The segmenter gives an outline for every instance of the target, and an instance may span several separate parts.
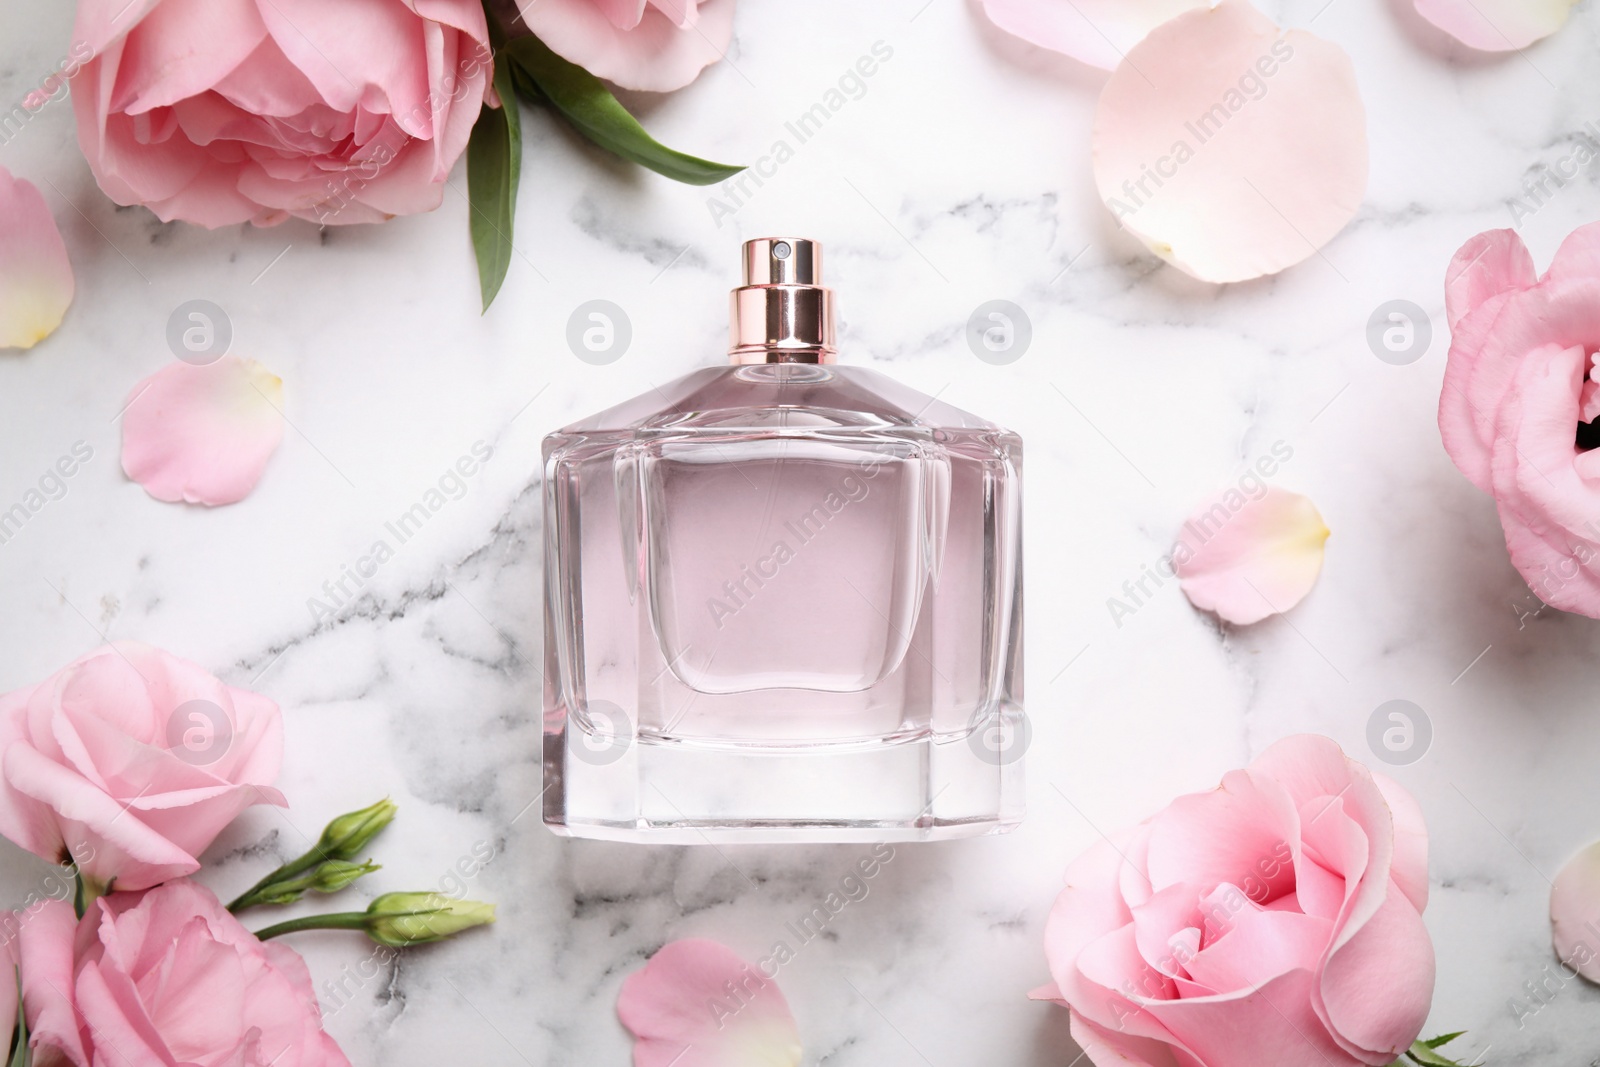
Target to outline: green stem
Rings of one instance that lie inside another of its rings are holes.
[[[285,934],[307,930],[326,929],[347,929],[366,930],[370,918],[366,912],[343,912],[309,916],[284,921],[267,927],[255,932],[257,939],[262,941]]]
[[[236,912],[261,902],[257,898],[258,894],[267,887],[313,868],[330,858],[320,847],[314,847],[308,852],[276,869],[264,877],[227,905],[227,911]]]

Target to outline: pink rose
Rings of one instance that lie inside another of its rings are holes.
[[[723,56],[732,38],[734,0],[515,0],[527,27],[551,49],[569,61],[623,88],[666,92],[692,83],[702,69]]]
[[[184,879],[139,894],[119,893],[96,900],[80,923],[69,904],[51,900],[28,915],[19,937],[24,1014],[33,1038],[36,1064],[157,1065],[348,1067],[348,1059],[324,1030],[307,966],[296,952],[281,943],[259,941],[205,889]]]
[[[1133,830],[1102,841],[1075,861],[1047,923],[1045,948],[1054,983],[1033,995],[1067,1004],[1074,1037],[1098,1067],[1259,1067],[1270,1064],[1314,1064],[1324,1067],[1390,1064],[1415,1041],[1429,1011],[1435,975],[1434,951],[1420,915],[1428,895],[1426,829],[1416,803],[1402,788],[1349,759],[1327,738],[1304,734],[1278,742],[1247,768],[1229,773],[1212,792],[1184,796]]]
[[[197,665],[146,645],[122,642],[95,650],[39,684],[0,695],[0,834],[38,855],[55,862],[75,861],[83,877],[98,888],[142,889],[199,869],[197,857],[245,807],[258,803],[284,804],[283,796],[270,785],[280,771],[283,723],[278,706],[266,697],[226,685]]]
[[[80,144],[103,191],[120,205],[143,204],[160,216],[215,227],[249,221],[266,227],[294,216],[322,224],[368,222],[437,208],[445,179],[464,148],[487,93],[492,72],[486,20],[479,0],[79,0],[75,34],[93,53],[72,82]]]
[[[1600,452],[1593,451],[1600,442],[1600,397],[1591,354],[1600,343],[1600,224],[1590,224],[1569,235],[1543,278],[1537,278],[1530,254],[1513,230],[1489,231],[1470,240],[1453,259],[1446,278],[1446,309],[1452,337],[1439,408],[1439,425],[1444,446],[1457,467],[1478,487],[1494,496],[1512,563],[1542,601],[1568,611],[1600,618]]]

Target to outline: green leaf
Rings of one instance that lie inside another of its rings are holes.
[[[1439,1036],[1425,1041],[1420,1039],[1412,1045],[1401,1060],[1397,1060],[1395,1064],[1404,1064],[1408,1060],[1415,1064],[1420,1064],[1426,1067],[1464,1067],[1456,1061],[1446,1057],[1435,1050],[1461,1036],[1465,1031],[1460,1031]]]
[[[622,106],[600,80],[586,70],[560,57],[535,37],[523,35],[508,42],[504,49],[544,95],[581,134],[602,148],[680,182],[695,185],[714,185],[746,168],[715,163],[668,148],[653,139]]]
[[[501,108],[483,108],[473,129],[467,150],[470,229],[479,271],[483,310],[487,310],[500,290],[513,254],[514,215],[522,155],[519,106],[513,83],[511,66],[503,49],[496,57],[494,84],[501,101]]]

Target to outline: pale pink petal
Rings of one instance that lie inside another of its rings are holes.
[[[124,36],[159,6],[162,0],[81,0],[76,6],[73,40],[82,42],[89,53],[97,55],[105,51],[115,41]]]
[[[668,92],[691,83],[705,67],[721,58],[731,42],[734,0],[701,0],[693,27],[685,28],[655,5],[648,6],[633,29],[622,29],[592,0],[517,0],[527,26],[556,53],[594,74],[627,89]]]
[[[124,50],[116,90],[110,106],[134,115],[206,92],[245,59],[266,38],[266,29],[255,3],[238,0],[164,0],[139,24],[138,31],[130,35]]]
[[[1310,1067],[1353,1067],[1358,1062],[1341,1050],[1311,1009],[1310,997],[1315,978],[1309,970],[1294,970],[1262,985],[1222,996],[1144,1002],[1145,1010],[1158,1019],[1192,1051],[1198,1064],[1266,1066],[1295,1064]]]
[[[775,981],[725,947],[709,940],[688,939],[668,943],[623,983],[617,1002],[618,1017],[635,1036],[634,1067],[798,1067],[803,1057],[798,1031],[788,1005]]]
[[[1180,884],[1169,886],[1153,895],[1148,901],[1132,909],[1133,917],[1134,945],[1144,963],[1166,977],[1186,977],[1185,963],[1197,945],[1191,945],[1189,936],[1203,921],[1196,902],[1196,894],[1192,886]]]
[[[1076,1010],[1070,1014],[1069,1031],[1094,1067],[1179,1067],[1171,1045],[1160,1040],[1136,1036],[1098,1025],[1083,1018]]]
[[[198,870],[199,861],[135,816],[130,816],[124,804],[97,789],[76,773],[40,755],[34,748],[18,744],[6,751],[0,761],[0,770],[17,791],[53,809],[67,846],[92,841],[95,855],[81,864],[84,873],[101,881],[125,872],[137,872],[133,877],[120,877],[119,882],[124,888],[139,889]]]
[[[1550,913],[1554,948],[1560,960],[1569,968],[1575,970],[1591,981],[1600,983],[1600,841],[1589,845],[1567,861],[1554,879],[1550,899]]]
[[[1573,437],[1585,360],[1582,342],[1565,349],[1560,341],[1529,350],[1508,381],[1509,392],[1498,408],[1491,463],[1492,487],[1512,563],[1541,601],[1564,610],[1600,618],[1600,531],[1593,514],[1595,487],[1592,464],[1600,452],[1576,452]],[[1595,315],[1595,310],[1582,308],[1570,296],[1545,309],[1548,317],[1540,325],[1546,334],[1564,334],[1562,319]],[[1600,286],[1589,286],[1592,296],[1600,299]]]
[[[1433,996],[1436,963],[1432,943],[1420,914],[1391,880],[1380,906],[1352,937],[1327,957],[1313,1002],[1337,1042],[1350,1054],[1372,1065],[1391,1064],[1414,1043],[1426,1021]]]
[[[1203,281],[1232,282],[1273,274],[1314,255],[1343,228],[1358,209],[1367,183],[1368,159],[1365,113],[1349,58],[1341,48],[1304,31],[1282,31],[1246,0],[1223,0],[1215,9],[1190,11],[1158,27],[1132,49],[1102,90],[1093,129],[1094,171],[1099,193],[1120,223],[1164,259]]]
[[[1564,25],[1577,0],[1415,0],[1416,9],[1426,19],[1472,48],[1484,51],[1499,52],[1520,49],[1554,33]]]
[[[1576,228],[1562,243],[1552,260],[1545,277],[1547,281],[1557,282],[1591,280],[1600,275],[1600,223],[1590,223]]]
[[[1490,298],[1506,291],[1528,288],[1538,280],[1531,255],[1521,238],[1512,230],[1502,229],[1481,233],[1470,240],[1457,252],[1448,268],[1445,282],[1447,319],[1451,329],[1455,330],[1463,319]]]
[[[73,1005],[74,969],[74,944],[78,923],[72,904],[51,898],[20,914],[16,947],[21,974],[24,1015],[33,1043],[35,1060],[43,1064],[53,1052],[59,1054],[59,1059],[84,1067],[90,1062]]]
[[[645,0],[592,0],[595,6],[602,11],[618,30],[630,30],[636,27],[642,19],[646,6]],[[694,0],[689,0],[689,5],[692,10]]]
[[[1174,980],[1148,964],[1139,950],[1134,929],[1130,925],[1110,930],[1088,944],[1078,956],[1077,965],[1083,980],[1117,997],[1128,1004],[1175,997],[1178,992]],[[1081,1011],[1089,1006],[1082,998],[1075,997],[1063,986],[1070,1003],[1078,1004]],[[1107,996],[1106,1005],[1115,1020],[1119,1006]],[[1110,1026],[1113,1021],[1102,1018],[1092,1020]],[[1129,1021],[1125,1017],[1119,1021],[1126,1027]]]
[[[1150,846],[1146,867],[1156,891],[1186,883],[1203,890],[1223,882],[1240,886],[1254,899],[1262,903],[1291,891],[1293,884],[1293,843],[1300,835],[1294,802],[1284,788],[1268,776],[1237,769],[1226,774],[1217,789],[1180,797],[1151,820]]]
[[[1202,914],[1214,917],[1208,930],[1209,942],[1184,964],[1192,978],[1221,993],[1255,987],[1296,969],[1310,970],[1316,967],[1334,929],[1331,920],[1284,910],[1266,910],[1242,895],[1238,887],[1224,885],[1213,891],[1201,905]]]
[[[422,24],[403,3],[348,0],[333,5],[312,0],[273,0],[258,5],[267,30],[290,61],[312,82],[330,106],[343,113],[362,107],[365,111],[393,116],[408,132],[421,136],[431,136],[431,109]]]
[[[1428,855],[1429,851],[1427,826],[1420,806],[1412,794],[1392,778],[1373,771],[1372,776],[1391,812],[1394,828],[1394,854],[1391,877],[1419,913],[1425,909],[1429,895]]]
[[[1499,339],[1496,329],[1503,314],[1523,301],[1523,290],[1512,289],[1489,298],[1465,316],[1452,328],[1452,338],[1447,360],[1438,413],[1441,440],[1452,461],[1472,483],[1485,492],[1492,492],[1490,466],[1493,430],[1504,384],[1515,371],[1518,354]],[[1528,294],[1537,302],[1538,293]]]
[[[1052,981],[1029,991],[1028,996],[1029,1000],[1046,1001],[1062,1006],[1068,1006],[1056,984]]]
[[[987,16],[1000,28],[1035,45],[1065,54],[1104,71],[1114,69],[1133,46],[1158,26],[1193,8],[1212,6],[1216,0],[1078,0],[1055,2],[1036,0],[982,0]]]
[[[1320,572],[1328,529],[1310,499],[1274,486],[1258,497],[1248,497],[1238,488],[1227,490],[1195,512],[1184,526],[1172,557],[1184,592],[1197,608],[1214,612],[1227,622],[1245,626],[1294,607],[1310,590]]]
[[[1052,977],[1063,998],[1081,1006],[1095,1000],[1084,988],[1078,965],[1079,955],[1105,932],[1130,923],[1132,914],[1120,884],[1132,833],[1123,832],[1110,839],[1100,838],[1067,868],[1064,888],[1057,898],[1047,918],[1044,937],[1045,954]],[[1116,1020],[1110,1016],[1097,1016],[1094,1021],[1114,1026]]]
[[[4,167],[0,167],[0,348],[30,348],[52,333],[60,324],[74,296],[75,282],[66,248],[51,212],[37,188],[26,180],[15,179]]]
[[[16,1034],[16,1023],[21,996],[19,967],[18,963],[19,946],[9,935],[8,929],[6,935],[0,938],[0,1047],[9,1047]],[[14,912],[9,916],[20,920],[24,915]]]
[[[123,418],[123,470],[157,499],[214,505],[236,502],[251,492],[283,436],[282,381],[253,360],[227,356],[204,366],[175,361],[136,385]]]

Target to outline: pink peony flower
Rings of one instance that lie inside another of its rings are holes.
[[[1427,834],[1419,808],[1404,789],[1348,758],[1327,738],[1304,734],[1279,741],[1247,768],[1229,773],[1212,792],[1184,796],[1133,830],[1100,842],[1074,862],[1046,926],[1046,952],[1054,983],[1033,995],[1067,1004],[1074,1037],[1098,1067],[1259,1067],[1266,1064],[1316,1064],[1322,1067],[1390,1064],[1413,1044],[1428,1014],[1435,976],[1434,951],[1420,915],[1427,898]]]
[[[67,902],[49,901],[28,915],[19,935],[24,1013],[34,1043],[36,1063],[88,1065],[272,1065],[276,1067],[336,1067],[350,1062],[324,1030],[308,970],[299,955],[283,944],[259,941],[205,889],[184,879],[141,893],[117,893],[97,900],[80,922]]]
[[[293,216],[324,224],[368,222],[437,208],[445,179],[463,150],[489,89],[491,67],[486,20],[479,0],[208,0],[80,0],[74,33],[94,54],[72,81],[79,142],[103,191],[120,205],[143,204],[160,216],[215,227],[249,221],[265,227]]]
[[[38,684],[0,696],[0,834],[41,857],[58,862],[75,861],[83,877],[97,888],[142,889],[197,870],[197,857],[245,807],[258,803],[284,804],[283,796],[270,785],[280,771],[283,723],[278,706],[265,696],[228,686],[197,665],[141,643],[121,642],[95,650]]]
[[[1595,380],[1594,351],[1600,344],[1600,224],[1590,224],[1569,235],[1543,278],[1537,278],[1529,251],[1513,230],[1489,231],[1470,240],[1453,259],[1446,278],[1446,308],[1452,336],[1438,416],[1443,445],[1458,468],[1477,486],[1495,497],[1511,560],[1537,597],[1563,610],[1600,618],[1600,452],[1593,451],[1600,439],[1593,424],[1600,415],[1600,387]]]
[[[515,0],[528,28],[556,53],[593,74],[628,89],[660,91],[676,90],[694,81],[702,69],[723,56],[731,40],[734,0]]]

